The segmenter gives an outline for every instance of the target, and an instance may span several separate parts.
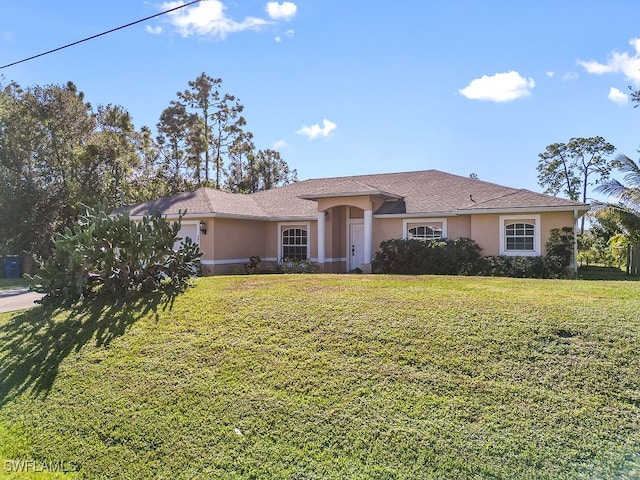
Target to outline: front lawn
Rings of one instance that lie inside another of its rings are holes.
[[[357,275],[271,275],[205,278],[171,304],[152,297],[130,303],[118,302],[58,313],[38,307],[22,313],[0,314],[0,460],[9,471],[21,462],[75,471],[60,478],[137,478],[440,479],[493,478],[516,479],[636,478],[640,477],[640,282],[536,280],[469,277],[400,277]],[[31,472],[32,478],[55,478],[49,474]]]

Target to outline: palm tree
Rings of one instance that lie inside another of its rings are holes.
[[[617,224],[628,239],[634,243],[640,242],[640,166],[627,156],[623,155],[616,159],[620,162],[619,171],[625,174],[623,178],[624,184],[616,179],[610,179],[597,187],[596,191],[610,196],[618,201],[615,203],[603,202],[595,205],[595,217],[606,220],[613,221]]]

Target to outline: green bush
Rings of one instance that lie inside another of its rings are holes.
[[[475,274],[482,266],[479,246],[472,240],[464,238],[453,240],[442,239],[426,241],[411,239],[398,239],[388,240],[381,243],[379,251],[375,254],[373,262],[373,269],[376,273],[420,275],[425,274]]]
[[[486,276],[494,276],[524,278],[546,278],[547,276],[544,257],[539,256],[526,257],[524,256],[502,256],[488,256],[483,258],[483,267],[480,273]]]
[[[551,230],[549,239],[546,244],[547,256],[493,256],[481,257],[480,248],[473,240],[465,238],[453,240],[442,239],[429,241],[410,239],[395,239],[382,242],[373,262],[374,273],[421,275],[427,274],[477,275],[529,278],[561,278],[566,276],[566,268],[570,265],[573,254],[573,229],[565,226],[562,230],[556,229]]]
[[[319,269],[318,265],[310,260],[306,259],[302,260],[298,259],[294,259],[284,258],[282,262],[278,264],[277,268],[279,272],[288,274],[297,273],[317,273]]]
[[[568,226],[561,229],[552,229],[546,245],[547,254],[543,256],[524,257],[520,256],[488,256],[483,258],[484,266],[481,271],[482,275],[493,276],[501,276],[527,278],[563,278],[567,276],[567,268],[571,263],[573,256],[573,244],[574,240],[573,229]]]
[[[40,268],[33,280],[35,290],[46,294],[41,303],[55,306],[72,304],[84,298],[119,296],[134,292],[162,291],[176,293],[186,289],[191,278],[199,272],[201,253],[198,246],[188,238],[174,251],[174,244],[181,239],[177,235],[181,225],[182,213],[176,222],[170,223],[158,214],[143,217],[140,222],[131,221],[126,212],[111,216],[103,204],[95,208],[85,207],[86,213],[79,218],[74,226],[54,235],[52,255],[48,259],[36,258]]]
[[[546,249],[545,264],[548,271],[551,276],[564,276],[566,268],[571,264],[574,253],[574,243],[575,239],[573,229],[569,227],[564,227],[560,229],[555,228],[551,230],[549,239],[546,244]]]

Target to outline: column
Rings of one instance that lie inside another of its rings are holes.
[[[364,210],[364,258],[363,271],[366,273],[371,273],[372,249],[372,244],[373,230],[372,226],[373,220],[373,214],[372,210]]]
[[[318,238],[317,251],[318,263],[321,271],[324,271],[325,257],[325,213],[326,212],[322,211],[317,213],[317,234]]]

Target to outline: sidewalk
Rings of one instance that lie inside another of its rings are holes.
[[[43,294],[32,292],[30,292],[28,288],[22,287],[16,287],[14,288],[9,288],[0,290],[0,313],[26,309],[36,306],[35,301],[43,297]]]

